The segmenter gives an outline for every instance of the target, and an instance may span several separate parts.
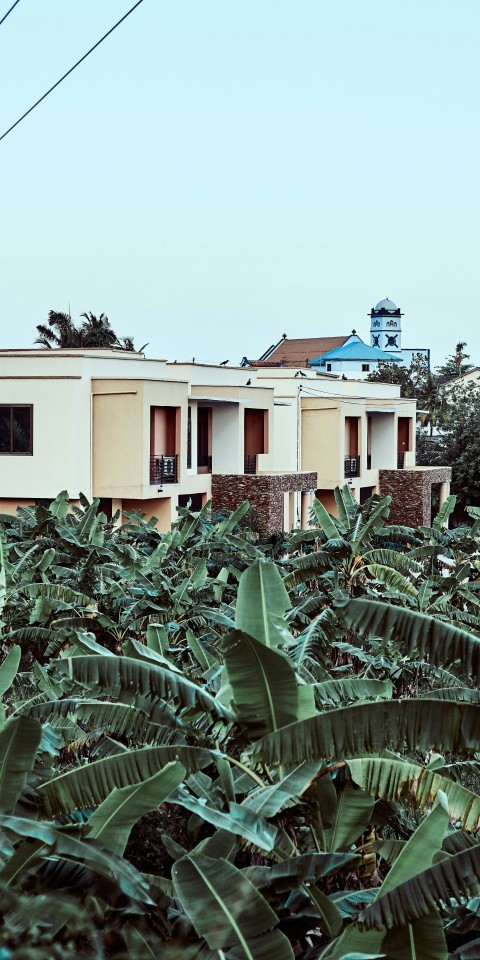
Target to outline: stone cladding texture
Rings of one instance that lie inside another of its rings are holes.
[[[431,489],[433,484],[442,483],[450,483],[452,471],[449,466],[420,468],[409,470],[379,470],[379,492],[381,496],[391,495],[392,499],[389,523],[416,527],[431,524]]]
[[[215,511],[234,511],[245,499],[249,501],[255,515],[255,527],[264,537],[284,531],[284,493],[299,491],[315,491],[317,486],[317,474],[313,472],[304,473],[252,475],[212,475],[212,506]]]

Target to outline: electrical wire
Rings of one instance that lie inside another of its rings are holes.
[[[9,15],[20,1],[21,0],[15,0],[15,1],[0,21],[0,27]]]
[[[144,0],[137,0],[137,2],[129,9],[125,15],[111,27],[72,67],[54,84],[13,124],[0,136],[0,142],[17,126],[52,92],[110,35]]]

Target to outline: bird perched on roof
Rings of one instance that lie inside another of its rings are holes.
[[[222,362],[221,361],[220,366],[228,365],[227,364],[229,363],[229,360],[226,360]]]
[[[252,385],[251,384],[251,379],[249,379],[246,384],[248,386]]]
[[[305,377],[307,376],[303,371],[299,370],[295,373],[295,377],[302,376],[300,377]]]

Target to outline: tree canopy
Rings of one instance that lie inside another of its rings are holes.
[[[50,310],[47,323],[37,325],[38,336],[34,342],[45,348],[113,348],[131,351],[135,350],[134,342],[132,337],[119,337],[111,326],[108,318],[103,312],[98,316],[90,312],[81,314],[82,322],[76,325],[70,314],[56,311]],[[145,344],[140,350],[144,350]]]

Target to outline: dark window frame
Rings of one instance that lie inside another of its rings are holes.
[[[33,456],[33,404],[21,403],[16,403],[6,404],[0,403],[0,410],[10,410],[10,450],[2,451],[0,449],[0,456]],[[12,449],[13,443],[13,435],[12,431],[13,417],[13,410],[16,409],[29,410],[30,414],[29,433],[29,446],[28,450],[22,451],[17,451]]]
[[[368,363],[362,363],[362,372],[369,372],[370,370],[370,364]]]

